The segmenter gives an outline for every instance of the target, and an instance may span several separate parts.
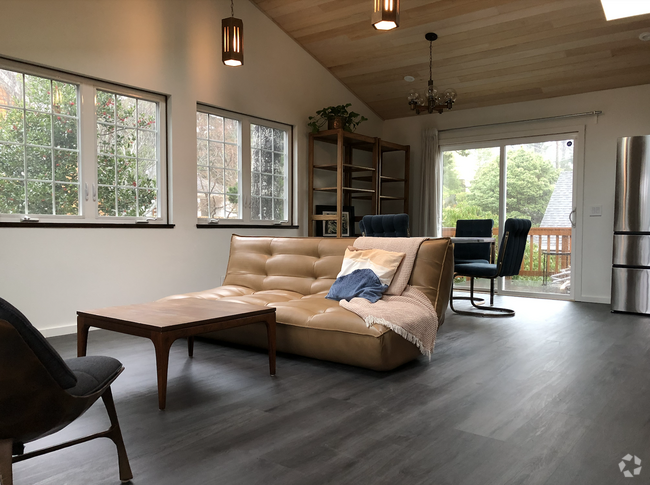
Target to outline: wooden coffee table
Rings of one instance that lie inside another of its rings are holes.
[[[159,409],[165,409],[169,353],[172,344],[177,338],[188,337],[188,355],[192,358],[194,336],[205,333],[261,322],[267,326],[270,374],[275,375],[276,370],[275,339],[276,327],[275,308],[256,306],[242,303],[187,298],[161,301],[124,306],[111,307],[88,311],[77,311],[78,356],[86,356],[89,327],[95,327],[131,335],[149,338],[153,342],[156,357]]]

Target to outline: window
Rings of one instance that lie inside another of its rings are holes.
[[[291,126],[207,107],[199,106],[197,114],[197,206],[199,223],[215,223],[227,219],[229,223],[244,223],[260,225],[281,224],[290,224],[290,203],[291,169],[290,160]]]
[[[121,223],[148,222],[154,224],[166,223],[165,158],[165,97],[75,76],[3,60],[0,64],[0,220],[7,222],[19,221]]]

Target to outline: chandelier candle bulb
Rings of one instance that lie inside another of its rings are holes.
[[[434,33],[427,33],[424,38],[430,42],[429,71],[428,89],[425,95],[420,95],[412,89],[408,97],[408,102],[411,110],[414,110],[418,114],[425,111],[431,114],[435,111],[441,114],[445,109],[450,110],[457,98],[457,92],[453,89],[446,89],[443,96],[440,95],[437,87],[433,85],[432,72],[432,43],[439,37]]]

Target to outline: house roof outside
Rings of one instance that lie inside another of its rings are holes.
[[[565,171],[560,173],[555,185],[554,189],[542,220],[540,224],[540,228],[571,228],[571,223],[569,217],[573,209],[573,171]],[[535,236],[535,243],[540,244],[542,251],[557,251],[556,246],[556,237],[550,237],[547,245],[547,238],[543,237]]]
[[[571,223],[569,217],[573,207],[573,171],[565,171],[560,173],[555,185],[552,195],[540,225],[540,227],[571,227]]]

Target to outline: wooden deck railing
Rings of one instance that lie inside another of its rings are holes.
[[[549,276],[560,272],[565,269],[570,267],[571,239],[571,228],[550,228],[546,227],[542,228],[533,228],[529,231],[528,240],[525,253],[519,275],[525,276]],[[443,237],[450,237],[455,235],[455,228],[450,228],[444,227],[442,234]],[[493,235],[498,237],[498,228],[493,228]],[[548,267],[544,275],[544,267]]]

